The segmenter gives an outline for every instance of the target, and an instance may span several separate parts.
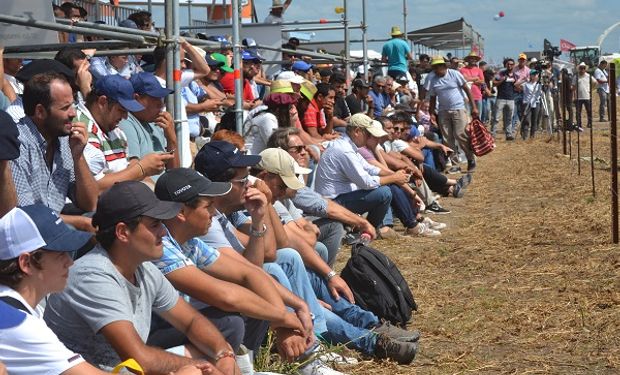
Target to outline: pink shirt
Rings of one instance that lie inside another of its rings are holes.
[[[521,83],[526,82],[529,80],[530,68],[525,65],[521,70],[517,67],[513,69],[514,74],[517,76],[517,83]]]
[[[470,88],[473,100],[482,100],[482,95],[481,86],[484,81],[484,76],[482,71],[480,68],[473,66],[475,67],[464,67],[460,69],[460,72],[468,82],[472,78],[477,77],[480,81],[480,83],[475,84],[473,82]]]

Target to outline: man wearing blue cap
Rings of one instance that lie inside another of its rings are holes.
[[[116,182],[130,180],[142,180],[153,175],[160,174],[165,168],[165,163],[173,158],[173,155],[165,153],[149,153],[139,160],[134,159],[130,165],[127,159],[127,140],[125,135],[118,125],[120,121],[127,118],[129,112],[139,112],[144,110],[144,106],[134,99],[135,94],[131,83],[118,75],[107,75],[98,80],[94,88],[86,98],[86,108],[79,110],[76,119],[87,124],[89,137],[84,152],[89,167],[97,182],[100,191],[104,191]]]
[[[302,60],[298,60],[293,63],[291,69],[294,73],[299,75],[308,80],[312,81],[312,65]]]
[[[127,157],[130,161],[134,159],[141,159],[151,153],[168,153],[174,157],[166,162],[166,168],[174,168],[180,166],[179,154],[177,148],[177,138],[174,123],[170,114],[162,110],[164,106],[164,98],[174,91],[163,87],[152,73],[142,72],[131,76],[130,81],[136,95],[136,101],[142,105],[144,109],[140,111],[132,111],[119,124],[120,129],[124,132],[127,138]],[[153,177],[159,176],[163,170]]]

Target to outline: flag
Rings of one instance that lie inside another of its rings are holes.
[[[566,51],[570,51],[572,49],[576,47],[576,45],[566,40],[562,39],[560,39],[560,50],[564,52]]]

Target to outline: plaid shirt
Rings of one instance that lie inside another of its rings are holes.
[[[54,154],[51,169],[46,162],[47,143],[32,120],[26,116],[21,119],[17,124],[19,132],[20,148],[20,157],[10,163],[19,205],[30,205],[36,203],[42,203],[58,213],[62,211],[67,197],[74,199],[75,185],[74,165],[69,144],[69,137],[60,137],[55,140]]]

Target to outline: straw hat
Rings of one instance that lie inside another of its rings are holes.
[[[403,33],[400,28],[400,26],[392,26],[391,31],[391,36],[394,37],[403,35]]]
[[[276,8],[283,8],[284,6],[282,0],[273,0],[272,3],[271,9]]]
[[[442,56],[434,56],[432,60],[430,65],[433,66],[443,64],[447,64]]]
[[[287,80],[277,79],[279,80],[272,81],[270,88],[270,92],[273,93],[293,93],[294,91],[292,87],[291,82]]]
[[[314,97],[317,91],[317,87],[311,82],[307,80],[305,80],[301,85],[300,93],[306,98],[311,101]]]
[[[472,51],[464,58],[464,61],[468,61],[469,59],[473,59],[477,62],[481,60],[481,58],[476,52]]]

